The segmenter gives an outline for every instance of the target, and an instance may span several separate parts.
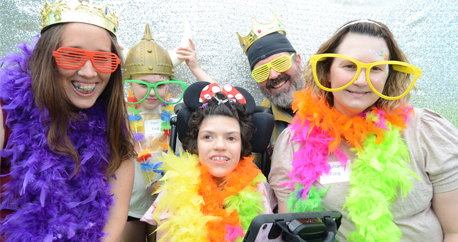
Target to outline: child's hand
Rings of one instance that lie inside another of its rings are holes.
[[[195,46],[192,40],[190,39],[189,38],[190,46],[191,47],[178,47],[176,53],[183,56],[178,56],[178,59],[184,60],[191,71],[193,71],[199,68],[196,58]]]
[[[185,61],[188,67],[195,77],[200,81],[208,82],[210,83],[214,83],[215,81],[206,73],[199,67],[197,62],[195,48],[194,42],[190,39],[189,38],[190,46],[191,47],[178,47],[176,52],[178,55],[182,55],[183,56],[178,56],[177,58]]]

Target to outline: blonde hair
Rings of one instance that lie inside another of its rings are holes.
[[[335,53],[343,39],[348,33],[360,34],[384,39],[387,45],[389,52],[389,60],[394,60],[409,63],[406,55],[402,52],[388,27],[382,23],[371,20],[365,21],[350,21],[339,28],[331,38],[321,45],[316,54],[331,53]],[[389,96],[398,96],[405,92],[410,85],[411,80],[409,75],[397,72],[390,71],[385,85],[382,94]],[[312,88],[312,93],[318,98],[325,98],[331,107],[334,105],[333,94],[322,89],[316,84],[313,75],[313,70],[309,60],[304,69],[302,76],[305,80],[307,87]],[[380,98],[371,106],[367,109],[371,109],[374,106],[387,112],[391,111],[402,105],[407,104],[410,98],[410,93],[400,99],[396,100],[388,100]],[[327,74],[329,73],[333,58],[329,58],[321,63],[323,64],[317,66],[317,76],[321,84],[326,87],[331,87],[330,83],[327,79]]]

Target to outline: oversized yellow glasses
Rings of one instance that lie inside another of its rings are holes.
[[[260,82],[266,81],[270,74],[270,68],[271,68],[278,72],[284,72],[291,68],[292,63],[291,58],[292,60],[292,56],[296,53],[294,53],[290,56],[284,55],[277,58],[267,63],[256,68],[252,71],[252,76],[255,81]]]
[[[347,56],[336,54],[320,54],[318,55],[311,56],[310,63],[313,69],[313,74],[316,84],[325,91],[331,92],[343,90],[351,85],[359,76],[362,68],[366,68],[366,80],[372,91],[382,98],[389,100],[395,100],[404,97],[413,88],[415,83],[422,75],[422,71],[420,68],[408,63],[397,61],[384,61],[369,63],[363,63]],[[317,70],[324,70],[324,61],[328,58],[333,58],[332,64],[333,66],[333,70],[336,70],[339,77],[348,79],[348,82],[344,82],[339,86],[331,88],[324,87],[320,82],[317,74]],[[378,86],[382,91],[389,75],[395,75],[396,79],[401,78],[406,78],[410,79],[410,86],[402,94],[395,96],[388,96],[383,94],[376,89]]]

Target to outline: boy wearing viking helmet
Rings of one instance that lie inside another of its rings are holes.
[[[140,217],[145,213],[156,197],[152,195],[159,185],[158,181],[162,177],[161,164],[157,159],[163,152],[168,150],[170,131],[170,118],[173,113],[174,104],[181,101],[183,92],[188,85],[180,81],[173,79],[174,67],[185,61],[192,73],[201,81],[214,82],[197,64],[194,44],[191,39],[186,39],[181,42],[189,41],[189,46],[182,46],[173,51],[167,51],[153,40],[148,23],[146,25],[144,35],[140,42],[130,49],[126,57],[123,78],[130,87],[128,100],[129,120],[135,141],[135,148],[138,154],[137,161],[135,165],[135,179],[130,204],[128,221],[124,230],[123,241],[144,241],[146,236],[149,241],[155,241],[154,226],[139,221]]]

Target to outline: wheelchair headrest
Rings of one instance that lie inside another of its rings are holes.
[[[250,141],[252,148],[252,152],[263,152],[267,147],[270,141],[270,139],[274,126],[274,118],[271,114],[264,112],[258,112],[263,108],[257,108],[254,99],[248,91],[240,87],[234,87],[245,97],[247,108],[246,112],[252,116],[252,124],[256,127],[256,131]],[[198,99],[203,88],[204,88],[210,83],[204,82],[196,82],[188,87],[185,92],[183,98],[184,103],[181,103],[175,106],[175,112],[177,115],[177,127],[179,140],[183,143],[187,135],[188,122],[192,112],[197,108],[202,106]]]
[[[197,108],[202,106],[202,102],[199,101],[200,94],[205,87],[211,83],[205,82],[197,82],[192,84],[186,89],[186,90],[183,96],[183,101],[187,108],[193,111]],[[233,88],[237,89],[245,98],[247,108],[246,112],[251,115],[255,110],[256,106],[254,98],[253,98],[249,92],[244,89],[240,87],[235,87]]]

